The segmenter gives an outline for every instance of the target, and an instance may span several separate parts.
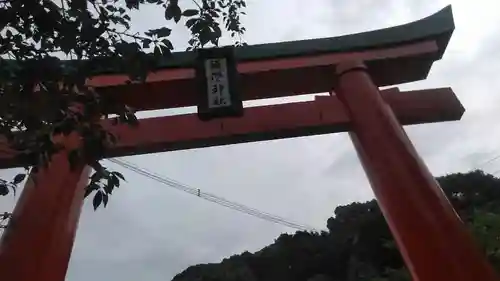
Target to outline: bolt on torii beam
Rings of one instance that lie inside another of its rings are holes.
[[[369,179],[379,204],[414,280],[419,281],[453,281],[498,280],[492,268],[474,245],[471,237],[409,140],[401,125],[459,120],[465,111],[450,88],[432,89],[402,92],[395,88],[380,91],[379,87],[388,86],[425,79],[434,61],[441,59],[454,29],[452,12],[450,5],[434,15],[412,23],[385,29],[338,37],[248,46],[235,49],[234,54],[241,93],[240,101],[314,93],[331,92],[331,96],[318,96],[312,101],[237,109],[231,117],[201,120],[197,114],[190,114],[142,119],[137,128],[101,122],[119,137],[118,144],[108,149],[106,157],[114,157],[319,134],[348,132]],[[37,187],[29,179],[13,212],[12,223],[0,241],[0,274],[6,281],[64,281],[83,202],[84,188],[88,180],[89,168],[82,162],[77,169],[70,171],[65,152],[54,155],[51,165],[37,176]],[[125,103],[139,110],[161,109],[200,105],[200,97],[205,97],[203,110],[211,112],[206,93],[201,93],[197,79],[196,52],[176,53],[159,69],[148,76],[146,84],[127,84],[125,75],[110,71],[96,74],[88,83],[99,91],[104,99],[111,104],[115,102]],[[0,158],[0,168],[18,167],[23,164],[9,148],[8,143],[3,142]],[[69,148],[77,144],[74,138],[62,139]]]

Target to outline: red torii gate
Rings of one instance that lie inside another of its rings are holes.
[[[377,199],[412,276],[417,281],[451,280],[456,281],[490,281],[498,280],[492,268],[476,248],[470,236],[435,180],[420,158],[400,125],[459,120],[465,110],[450,88],[400,92],[397,88],[381,91],[377,88],[425,79],[433,62],[441,58],[454,28],[451,6],[429,17],[406,25],[375,31],[339,37],[243,47],[236,50],[243,100],[249,100],[311,93],[334,92],[332,96],[319,96],[313,101],[247,108],[243,117],[201,121],[193,114],[142,119],[138,128],[101,122],[119,137],[117,145],[109,148],[106,157],[113,157],[309,135],[348,131],[371,184]],[[84,188],[88,180],[89,168],[82,163],[77,169],[70,171],[65,152],[55,155],[49,168],[41,171],[37,178],[37,187],[29,179],[14,210],[11,224],[0,241],[0,276],[7,281],[63,281],[65,277],[83,201]],[[149,75],[146,84],[126,85],[127,76],[109,73],[97,75],[88,81],[111,103],[121,101],[140,110],[161,109],[196,105],[198,101],[198,89],[195,84],[194,52],[175,53],[162,69]],[[0,169],[23,165],[13,151],[0,153]],[[68,146],[75,145],[73,139],[64,139]],[[8,150],[8,145],[4,143],[2,151]]]

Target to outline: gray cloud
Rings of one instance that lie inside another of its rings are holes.
[[[85,206],[68,274],[68,281],[96,280],[147,281],[167,280],[190,265],[198,263],[217,262],[223,258],[246,250],[255,251],[273,241],[280,233],[291,229],[232,211],[162,185],[117,166],[109,164],[126,175],[128,182],[113,196],[107,209],[93,212],[88,201]],[[126,158],[138,165],[203,190],[292,220],[322,228],[337,205],[372,198],[372,193],[347,134],[338,134],[156,154]],[[442,61],[436,63],[427,80],[400,86],[404,89],[411,89],[452,86],[467,110],[462,121],[406,127],[408,134],[433,173],[437,175],[458,171],[467,171],[499,153],[500,130],[496,129],[499,118],[500,58],[497,51],[500,47],[500,19],[497,15],[500,5],[492,1],[452,1],[457,29]],[[249,32],[245,37],[250,44],[332,36],[381,28],[412,21],[431,14],[446,5],[449,1],[384,0],[332,1],[323,0],[297,1],[266,1],[248,0],[249,8],[245,23]],[[158,25],[162,15],[161,10],[151,9],[134,16],[139,30]],[[183,48],[188,35],[180,28],[174,30],[174,42]],[[11,209],[15,200],[11,197],[0,198],[0,211]],[[499,161],[484,166],[489,172],[500,168]],[[2,171],[1,175],[12,176],[14,171]]]

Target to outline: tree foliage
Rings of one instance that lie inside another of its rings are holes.
[[[172,281],[197,280],[224,281],[228,280],[249,281],[257,280],[262,281],[280,280],[299,281],[410,281],[411,277],[405,266],[394,240],[375,200],[364,203],[354,203],[336,208],[334,216],[327,221],[328,232],[317,233],[305,232],[297,232],[293,234],[283,234],[276,239],[274,243],[253,254],[247,252],[224,259],[220,264],[209,264],[193,266],[176,276]],[[497,270],[500,270],[500,185],[500,179],[476,171],[465,174],[452,174],[438,179],[446,194],[463,220],[467,223],[482,249]],[[223,276],[235,276],[237,271],[239,279],[228,279]]]
[[[245,5],[245,0],[194,0],[181,3],[177,0],[0,0],[0,135],[16,153],[27,171],[31,169],[34,174],[49,163],[52,155],[60,150],[66,150],[71,164],[86,163],[94,168],[87,195],[95,191],[94,206],[106,205],[108,196],[124,177],[120,174],[110,171],[98,163],[106,149],[116,143],[116,138],[101,127],[98,120],[114,113],[116,122],[134,125],[138,123],[133,108],[125,104],[106,104],[98,91],[87,86],[86,82],[89,77],[103,71],[129,74],[131,84],[143,82],[148,72],[154,70],[161,61],[167,60],[174,47],[169,39],[172,29],[167,26],[180,23],[185,25],[192,35],[189,41],[190,50],[210,45],[217,46],[224,30],[234,37],[237,45],[242,45],[241,36],[245,30],[241,25],[240,16]],[[140,33],[132,32],[131,11],[150,5],[164,10],[164,25]],[[66,147],[57,142],[57,136],[77,134],[81,140],[81,146],[75,149]],[[0,195],[6,195],[25,178],[21,175],[10,181],[0,179]]]

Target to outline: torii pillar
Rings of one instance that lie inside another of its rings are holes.
[[[353,129],[350,135],[381,209],[414,281],[448,280],[459,281],[487,280],[492,281],[497,279],[495,272],[474,244],[471,237],[435,179],[421,159],[390,107],[382,98],[378,89],[372,81],[364,64],[358,60],[338,64],[336,76],[338,83],[335,92],[346,107],[353,124]]]
[[[316,97],[313,101],[246,108],[242,117],[201,122],[196,114],[190,114],[142,119],[138,127],[132,128],[103,121],[103,125],[118,136],[119,142],[107,151],[106,158],[256,141],[349,131],[377,199],[414,281],[493,281],[498,280],[491,266],[475,245],[472,238],[433,177],[419,157],[401,125],[460,120],[464,110],[452,90],[448,88],[401,92],[396,88],[379,92],[377,88],[425,79],[433,62],[441,58],[454,28],[452,13],[449,6],[433,16],[405,25],[377,31],[338,37],[239,48],[236,53],[237,67],[241,80],[243,100],[249,100],[333,91],[336,95]],[[12,221],[0,241],[0,278],[10,281],[64,281],[83,201],[83,191],[89,171],[82,162],[77,169],[70,171],[64,152],[55,156],[50,166],[38,175],[36,188],[29,180],[14,211]],[[160,109],[199,105],[199,90],[193,85],[195,80],[192,53],[174,54],[165,67],[148,76],[146,85],[128,85],[124,74],[98,74],[89,81],[89,85],[96,87],[106,101],[124,103],[140,110]],[[9,153],[0,152],[0,169],[23,166],[14,150]],[[1,151],[10,149],[5,142]]]

